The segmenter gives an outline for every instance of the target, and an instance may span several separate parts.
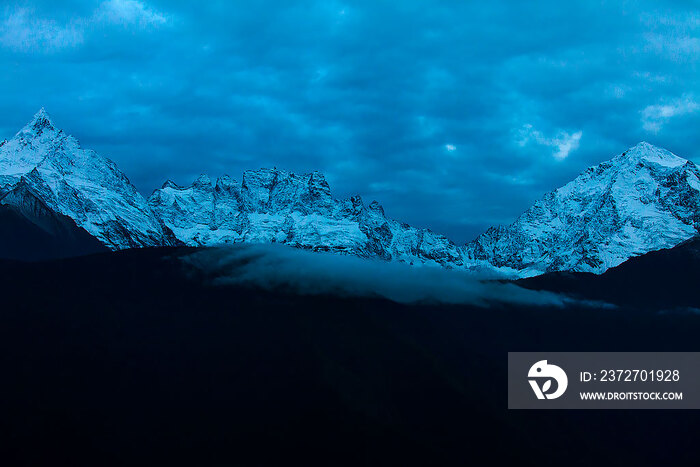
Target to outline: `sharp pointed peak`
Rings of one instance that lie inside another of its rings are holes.
[[[216,186],[223,187],[227,187],[232,185],[235,184],[235,180],[231,178],[228,174],[224,174],[224,175],[219,176],[216,181]]]
[[[210,177],[206,174],[200,174],[195,180],[192,184],[193,187],[201,187],[205,186],[210,187],[212,184]]]
[[[368,209],[374,212],[380,213],[383,216],[385,214],[382,206],[378,201],[374,200],[369,204]]]
[[[181,189],[181,187],[173,181],[169,179],[162,185],[161,189],[165,189],[169,188],[176,189]]]
[[[34,115],[32,119],[32,122],[36,122],[45,121],[51,123],[53,123],[51,117],[44,107],[41,107]]]
[[[23,129],[22,132],[32,132],[37,134],[41,134],[46,130],[56,131],[57,129],[54,124],[50,116],[43,106],[41,107]]]

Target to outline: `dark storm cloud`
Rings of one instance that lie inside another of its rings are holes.
[[[462,242],[492,223],[507,223],[546,191],[559,186],[590,165],[609,158],[643,139],[699,162],[700,89],[697,66],[700,53],[700,13],[693,2],[613,2],[494,2],[478,5],[474,2],[209,1],[201,2],[141,0],[71,1],[57,5],[47,1],[19,2],[0,9],[0,93],[0,132],[8,138],[41,106],[46,106],[58,124],[89,146],[114,159],[146,195],[167,177],[185,185],[201,172],[239,177],[244,170],[270,165],[297,171],[324,171],[337,197],[359,193],[368,200],[378,199],[392,217],[448,234]]]

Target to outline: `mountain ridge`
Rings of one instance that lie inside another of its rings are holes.
[[[168,179],[146,199],[134,187],[113,161],[81,147],[76,139],[57,128],[43,107],[14,137],[0,144],[0,204],[12,205],[11,191],[24,184],[47,208],[69,218],[110,249],[173,245],[206,246],[243,242],[282,243],[299,248],[356,255],[361,257],[475,270],[495,270],[510,276],[526,277],[552,271],[579,271],[600,273],[632,257],[663,248],[669,248],[697,234],[700,228],[700,169],[696,164],[643,141],[609,160],[585,170],[571,182],[544,195],[510,225],[493,227],[472,241],[460,246],[442,235],[386,217],[382,206],[376,201],[366,204],[359,195],[336,200],[323,174],[317,171],[300,174],[272,168],[245,171],[239,181],[223,174],[214,181],[204,173],[184,187]],[[23,212],[20,204],[15,212]]]
[[[647,252],[671,247],[696,235],[700,228],[700,168],[695,164],[661,148],[642,142],[609,160],[585,170],[571,182],[546,194],[508,226],[493,227],[465,246],[468,259],[484,261],[499,267],[513,267],[525,275],[562,270],[600,273],[629,259]]]
[[[410,263],[435,264],[450,267],[463,267],[459,248],[447,238],[425,229],[418,229],[386,217],[380,204],[375,201],[366,206],[359,195],[338,201],[332,197],[330,188],[321,172],[298,174],[274,168],[245,171],[240,182],[226,175],[219,177],[214,185],[208,176],[200,175],[191,185],[183,186],[167,181],[149,197],[149,206],[186,245],[203,246],[222,243],[259,242],[283,243],[305,249],[346,253],[364,257],[376,257],[387,260],[398,260]]]
[[[90,150],[83,149],[77,139],[56,128],[47,112],[42,108],[15,136],[0,147],[0,200],[19,183],[27,183],[46,205],[58,213],[72,218],[80,226],[112,250],[132,247],[172,245],[178,243],[148,208],[146,201],[118,168],[114,162]]]

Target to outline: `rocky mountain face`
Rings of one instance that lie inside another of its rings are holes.
[[[526,211],[510,226],[492,228],[464,247],[467,261],[485,262],[494,266],[516,269],[521,276],[529,276],[551,271],[576,271],[600,273],[631,258],[651,251],[672,247],[698,234],[700,227],[700,171],[697,165],[664,150],[643,142],[604,163],[588,169],[570,183],[547,194]]]
[[[182,188],[169,180],[147,200],[150,207],[174,233],[178,239],[189,245],[201,246],[245,242],[281,243],[310,250],[340,252],[359,256],[401,261],[414,264],[435,264],[448,267],[463,267],[462,251],[445,237],[424,229],[419,229],[387,218],[381,206],[375,201],[366,206],[358,195],[344,201],[334,199],[323,175],[317,172],[301,175],[274,169],[262,169],[244,173],[240,182],[225,176],[218,178],[214,184],[207,175],[202,175],[189,186]]]
[[[45,209],[70,218],[80,227],[111,249],[151,246],[170,245],[178,243],[174,236],[151,211],[146,201],[112,161],[89,150],[82,149],[78,141],[55,127],[47,113],[42,108],[26,126],[9,141],[4,141],[0,146],[0,205],[13,206],[19,214],[31,212],[40,204]],[[32,221],[38,218],[29,216]]]

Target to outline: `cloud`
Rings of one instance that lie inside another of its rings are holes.
[[[691,96],[683,96],[683,97],[672,100],[664,104],[649,105],[641,111],[642,125],[644,130],[655,133],[658,133],[662,128],[671,118],[694,113],[700,109],[700,105]]]
[[[698,25],[700,25],[700,12],[689,9],[678,15],[670,15],[657,12],[643,14],[641,19],[646,28],[644,35],[645,44],[644,50],[655,54],[677,63],[697,61],[700,54],[700,37],[698,37]]]
[[[675,37],[666,35],[654,34],[650,34],[646,36],[648,43],[647,48],[656,53],[663,54],[675,61],[681,61],[695,59],[696,61],[699,53],[700,55],[700,38],[696,37],[686,36]]]
[[[0,24],[0,45],[17,52],[51,53],[84,45],[88,28],[99,28],[107,24],[118,24],[126,26],[136,26],[140,28],[155,27],[166,23],[168,19],[165,15],[136,0],[109,0],[104,2],[89,16],[71,15],[71,20],[63,21],[44,17],[38,14],[35,8],[26,8],[6,9],[5,17]]]
[[[137,0],[109,0],[102,3],[95,14],[95,17],[99,20],[103,20],[112,23],[127,25],[136,24],[142,27],[164,25],[168,20],[164,14],[149,7],[145,4]]]
[[[6,17],[0,25],[0,44],[14,51],[25,52],[57,51],[63,49],[75,47],[83,42],[84,38],[82,28],[74,22],[67,24],[60,24],[55,21],[35,16],[32,10],[24,8],[19,8],[13,11],[7,11]]]
[[[527,290],[510,283],[491,280],[494,276],[480,276],[473,273],[427,266],[423,267],[360,258],[329,253],[318,253],[305,251],[282,245],[243,244],[226,247],[214,248],[198,251],[182,258],[183,262],[202,270],[215,285],[237,285],[261,287],[267,290],[289,291],[309,295],[322,295],[329,294],[353,297],[380,297],[402,303],[433,303],[466,304],[485,307],[495,303],[561,307],[574,302],[571,298],[552,293]]]
[[[533,141],[539,145],[554,148],[553,156],[560,161],[567,158],[571,151],[575,150],[579,147],[579,143],[582,136],[582,131],[578,131],[571,134],[563,131],[557,132],[556,136],[550,138],[546,137],[539,131],[534,129],[531,124],[525,124],[520,130],[518,144],[524,146]]]
[[[492,224],[508,224],[544,193],[569,181],[588,166],[600,163],[650,136],[643,127],[641,110],[649,104],[670,105],[666,98],[688,95],[698,99],[697,8],[686,2],[607,2],[507,2],[395,2],[326,0],[186,1],[144,0],[116,3],[105,0],[15,0],[27,9],[21,34],[0,34],[0,112],[0,139],[10,137],[42,106],[46,106],[62,128],[80,139],[81,143],[115,160],[145,196],[169,178],[186,185],[201,172],[234,175],[267,165],[301,172],[324,171],[337,198],[358,194],[381,202],[388,216],[447,235],[458,243],[469,240]],[[700,163],[700,111],[665,120],[653,143]],[[19,38],[53,28],[54,34],[39,33],[51,47]],[[526,144],[516,146],[525,122],[533,126]],[[0,17],[1,27],[10,15]]]

